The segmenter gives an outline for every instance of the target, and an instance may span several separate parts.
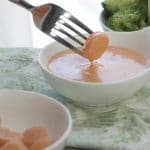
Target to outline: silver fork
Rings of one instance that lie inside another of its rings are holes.
[[[30,11],[32,14],[35,25],[42,31],[60,43],[71,49],[77,49],[75,50],[79,49],[73,45],[78,44],[80,48],[82,45],[83,47],[84,41],[85,41],[87,37],[80,31],[83,30],[87,34],[91,34],[92,32],[92,30],[90,29],[80,21],[72,15],[70,13],[59,6],[54,4],[46,4],[36,7],[33,6],[24,0],[8,0],[19,5]],[[63,37],[68,37],[72,40],[70,42]],[[74,36],[74,34],[78,35],[78,37],[76,36]],[[77,51],[80,52],[79,50]],[[79,39],[80,37],[80,41]]]

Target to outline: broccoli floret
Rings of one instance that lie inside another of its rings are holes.
[[[140,9],[137,9],[136,5],[135,7],[130,7],[125,9],[121,9],[115,13],[110,17],[109,18],[107,21],[107,25],[112,29],[118,31],[131,31],[138,30],[146,26],[147,24],[147,19],[146,15],[147,11],[146,10],[148,9],[144,8],[146,7],[140,6],[139,5]]]
[[[106,0],[102,2],[102,5],[106,12],[107,11],[113,13],[121,9],[126,8],[132,5],[142,5],[146,3],[146,5],[148,0]]]
[[[105,5],[103,3],[103,5],[105,9],[107,5],[107,8],[106,10],[109,12],[110,15],[106,21],[106,25],[112,29],[118,31],[133,31],[138,30],[148,25],[148,20],[147,13],[148,9],[147,4],[148,6],[148,0],[106,0],[104,1]],[[110,6],[110,2],[112,3]],[[109,5],[108,5],[107,3],[109,3]],[[111,11],[111,15],[110,13]],[[109,8],[108,7],[109,6]]]
[[[113,13],[114,12],[118,10],[118,2],[121,0],[106,0],[101,3],[103,7],[105,10],[105,11]]]

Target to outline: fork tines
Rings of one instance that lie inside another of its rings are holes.
[[[77,48],[83,46],[85,41],[87,37],[86,38],[85,34],[91,34],[92,32],[92,30],[91,30],[81,22],[73,16],[68,13],[69,12],[64,12],[59,18],[55,24],[53,28],[50,33],[50,36],[67,47],[73,49],[79,49]],[[65,40],[65,37],[69,37],[69,40]],[[74,46],[74,45],[78,45],[79,46]]]

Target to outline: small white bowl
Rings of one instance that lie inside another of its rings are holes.
[[[133,95],[140,89],[145,85],[145,83],[149,81],[150,73],[150,67],[141,73],[138,74],[132,78],[130,78],[127,80],[118,81],[107,83],[91,83],[72,80],[57,76],[50,72],[47,67],[48,62],[50,57],[66,48],[56,42],[55,42],[50,45],[41,51],[39,61],[41,67],[47,79],[47,80],[54,89],[61,94],[71,99],[75,102],[77,102],[81,103],[85,105],[93,106],[102,105],[109,105],[115,103],[119,101],[122,101]],[[115,45],[128,48],[131,48],[141,52],[146,55],[150,57],[150,46],[149,42],[150,36],[150,28],[145,28],[144,30],[133,32],[106,32],[106,33],[109,37],[110,41],[110,45]]]
[[[0,117],[2,125],[0,126],[8,128],[7,127],[15,131],[21,132],[21,133],[27,128],[33,127],[34,126],[38,126],[45,127],[47,130],[50,136],[54,142],[53,144],[46,148],[46,150],[63,150],[72,127],[72,120],[69,111],[63,105],[59,103],[55,100],[47,96],[31,92],[15,90],[0,90]]]

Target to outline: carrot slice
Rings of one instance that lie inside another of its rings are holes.
[[[10,140],[11,140],[18,137],[18,139],[21,135],[19,133],[9,130],[11,129],[5,128],[0,128],[0,145],[2,145],[9,141]]]
[[[11,140],[5,144],[0,148],[0,150],[28,150],[28,146],[27,148],[21,140],[13,139],[15,140]]]
[[[101,57],[101,56],[104,52],[108,46],[109,41],[109,37],[108,39],[107,35],[103,34],[99,32],[94,32],[96,33],[91,34],[87,39],[83,48],[83,56],[87,58],[91,61],[95,60]]]
[[[48,136],[47,130],[45,128],[37,127],[31,127],[33,128],[26,129],[24,133],[23,134],[23,142],[28,146],[32,145],[32,144],[40,138],[43,137]]]
[[[42,137],[38,139],[38,140],[33,143],[29,149],[32,150],[40,150],[47,147],[51,144],[52,144],[52,140],[47,136],[43,137]]]

